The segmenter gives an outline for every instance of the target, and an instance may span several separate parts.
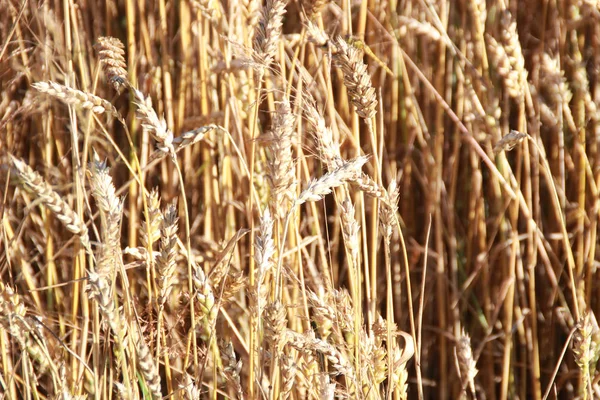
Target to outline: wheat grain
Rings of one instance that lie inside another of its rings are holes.
[[[276,355],[280,352],[283,341],[285,329],[287,322],[285,307],[281,303],[276,301],[277,302],[270,303],[265,307],[264,314],[264,334],[266,341],[270,344],[272,352]]]
[[[258,318],[260,318],[264,309],[266,302],[267,293],[268,289],[263,286],[265,280],[269,272],[274,265],[273,257],[276,251],[273,239],[273,220],[270,211],[266,208],[261,217],[259,231],[255,238],[254,244],[255,248],[254,255],[256,266],[253,293],[256,303],[257,310],[256,310]]]
[[[382,226],[382,235],[385,241],[390,244],[394,226],[395,226],[395,219],[397,211],[397,207],[399,195],[399,189],[397,185],[395,180],[392,180],[387,190],[389,202],[384,203],[380,213],[380,222]]]
[[[306,106],[305,113],[307,120],[312,126],[317,142],[321,159],[326,164],[329,171],[341,166],[343,164],[343,160],[341,156],[339,144],[334,140],[332,130],[326,126],[324,118],[321,115],[317,110],[312,101],[308,101]]]
[[[163,215],[160,209],[160,199],[158,189],[154,188],[149,193],[147,197],[148,213],[148,220],[141,223],[139,231],[141,245],[134,249],[127,247],[123,253],[130,255],[140,261],[144,262],[146,266],[151,267],[154,263],[155,260],[161,253],[153,251],[151,255],[148,254],[148,249],[153,250],[155,242],[158,242],[161,237],[161,227],[163,219]]]
[[[392,205],[392,201],[389,196],[387,190],[376,182],[369,176],[363,173],[361,173],[350,181],[351,184],[357,187],[366,194],[371,197],[376,198],[388,205]]]
[[[189,146],[204,140],[207,134],[211,132],[215,132],[228,133],[223,127],[213,124],[204,126],[185,132],[173,139],[172,143],[173,143],[176,153],[184,149]]]
[[[312,43],[319,47],[324,47],[330,45],[330,39],[328,35],[313,22],[309,20],[305,22],[305,27],[307,34],[308,40]]]
[[[297,366],[294,361],[293,357],[284,353],[280,355],[280,360],[282,376],[283,383],[281,391],[281,399],[286,400],[290,397],[292,389],[294,385]]]

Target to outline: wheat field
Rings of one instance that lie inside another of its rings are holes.
[[[0,186],[2,190],[0,237],[0,399],[481,399],[600,399],[600,330],[594,313],[600,310],[598,221],[600,212],[600,3],[593,0],[362,0],[171,0],[0,0]]]

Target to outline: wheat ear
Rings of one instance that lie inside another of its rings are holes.
[[[89,169],[91,177],[92,194],[100,211],[101,222],[102,242],[98,249],[96,272],[101,276],[111,280],[115,273],[117,268],[121,261],[120,234],[122,211],[122,200],[116,196],[115,188],[106,163],[101,162],[97,159],[97,155],[94,155],[94,160],[90,165]]]
[[[34,171],[24,162],[11,155],[11,157],[14,169],[20,179],[23,186],[39,198],[44,205],[51,210],[63,225],[71,232],[79,237],[82,244],[89,254],[93,254],[91,248],[87,227],[81,220],[78,215],[43,179],[38,173]]]
[[[156,141],[158,150],[168,154],[174,155],[175,151],[173,145],[173,134],[167,126],[167,124],[164,118],[159,118],[152,105],[152,101],[149,97],[145,97],[143,93],[137,89],[132,88],[132,92],[134,96],[134,102],[137,106],[136,115],[141,122],[143,128],[151,134]]]
[[[153,400],[158,400],[162,399],[160,376],[159,376],[150,350],[143,337],[140,337],[136,344],[136,352],[139,369],[150,391]]]
[[[286,99],[278,104],[276,115],[273,121],[273,126],[270,134],[269,176],[271,186],[272,204],[272,208],[275,212],[278,218],[283,218],[289,208],[289,204],[295,196],[295,183],[296,179],[292,151],[292,141],[295,123],[296,118],[292,112],[289,101]]]
[[[337,373],[345,375],[350,381],[352,383],[356,382],[356,375],[353,367],[346,357],[336,348],[330,344],[320,339],[301,334],[291,330],[287,330],[285,334],[285,338],[288,344],[301,352],[309,352],[316,351],[321,353],[327,358],[330,363],[331,367],[337,371]]]
[[[272,63],[279,44],[279,38],[281,34],[283,17],[287,2],[283,0],[268,0],[263,8],[260,21],[256,29],[253,46],[256,61],[264,68],[268,67]]]
[[[471,341],[470,336],[466,333],[464,329],[461,329],[461,333],[456,344],[456,355],[459,367],[460,376],[463,388],[469,387],[474,399],[475,397],[475,386],[474,379],[478,372],[476,368],[476,361],[474,360],[471,345]]]
[[[160,252],[157,260],[158,272],[159,306],[163,306],[171,291],[176,267],[176,261],[178,237],[177,238],[178,223],[177,208],[175,204],[170,204],[163,214],[161,233]]]
[[[345,162],[339,167],[317,179],[312,181],[296,200],[295,204],[300,205],[309,201],[318,201],[331,192],[333,188],[338,187],[349,181],[356,179],[361,173],[362,166],[368,161],[368,157],[360,156],[353,160]]]
[[[374,116],[376,112],[377,102],[375,91],[371,83],[371,79],[367,71],[367,65],[363,62],[361,51],[354,46],[348,43],[343,38],[339,37],[335,41],[335,45],[337,49],[333,59],[336,66],[340,68],[344,76],[344,83],[359,116],[365,119],[369,119]]]
[[[124,45],[119,39],[112,37],[99,37],[96,46],[98,51],[101,64],[106,75],[109,81],[117,91],[120,91],[122,87],[129,87],[130,83],[127,76],[127,65],[124,57],[125,55]]]
[[[96,95],[72,88],[52,81],[46,82],[37,82],[32,84],[32,87],[41,92],[56,98],[67,104],[84,108],[92,111],[97,114],[109,113],[121,121],[123,121],[122,117],[115,107],[108,101]]]

